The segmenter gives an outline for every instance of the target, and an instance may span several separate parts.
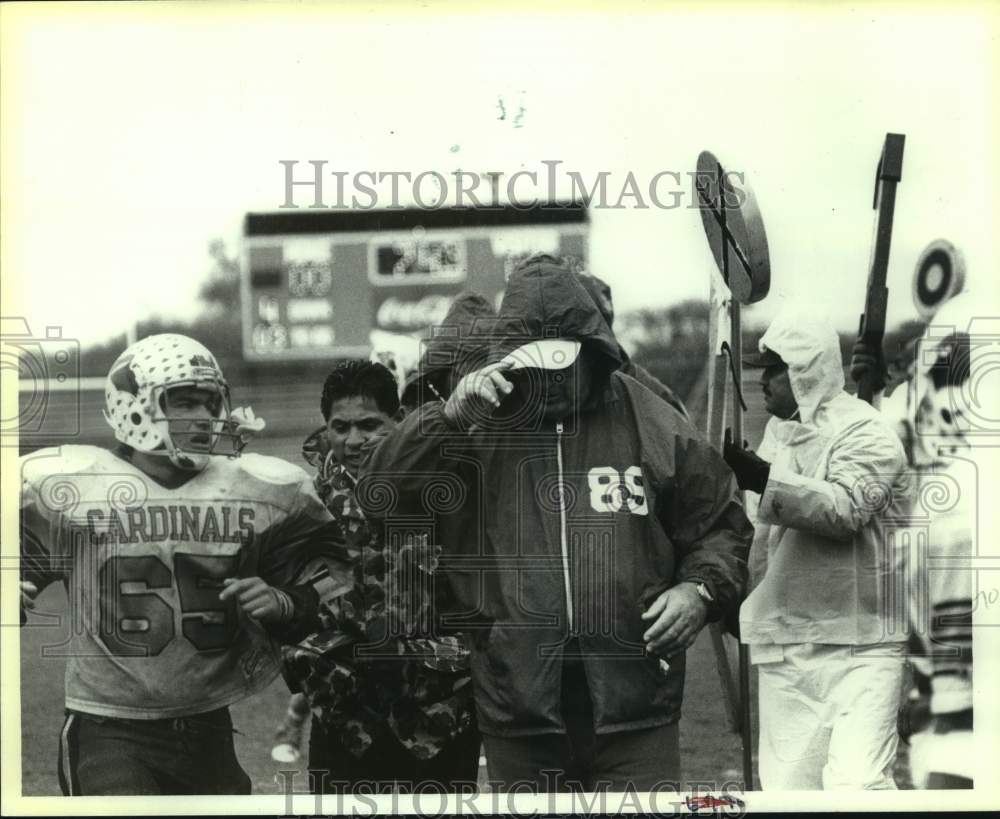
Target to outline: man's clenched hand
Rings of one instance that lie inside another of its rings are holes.
[[[445,404],[444,415],[449,424],[460,429],[468,429],[473,426],[478,414],[483,411],[476,406],[498,407],[502,399],[513,390],[513,385],[504,377],[503,372],[512,366],[511,362],[500,361],[468,374],[462,378]]]
[[[225,601],[235,598],[244,613],[260,622],[286,622],[291,619],[294,612],[294,604],[286,593],[269,585],[259,577],[240,578],[228,578],[223,581],[224,588],[219,596],[220,600]]]
[[[875,393],[885,388],[888,378],[887,369],[881,345],[871,345],[862,340],[858,340],[853,347],[850,363],[850,374],[855,383],[859,383],[870,375],[873,379]]]
[[[661,593],[652,604],[641,616],[643,620],[653,621],[643,636],[647,652],[668,658],[689,648],[693,643],[707,619],[707,604],[698,593],[695,583],[683,582]]]

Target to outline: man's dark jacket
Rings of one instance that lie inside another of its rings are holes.
[[[583,655],[597,734],[651,727],[679,720],[684,678],[684,655],[674,656],[666,673],[657,657],[644,654],[642,612],[663,590],[684,580],[703,581],[716,600],[709,617],[717,618],[738,604],[746,578],[746,555],[752,535],[730,468],[685,418],[638,382],[620,372],[619,345],[576,277],[553,261],[529,264],[510,278],[497,327],[506,333],[493,358],[526,341],[554,335],[582,341],[581,366],[587,366],[597,387],[574,415],[557,424],[540,420],[540,412],[503,404],[496,415],[506,420],[466,434],[448,425],[440,402],[423,405],[383,440],[364,465],[357,497],[367,515],[392,529],[428,525],[445,551],[444,565],[465,613],[466,632],[472,637],[472,669],[480,729],[492,735],[517,736],[565,732],[559,701],[563,648],[572,637]]]

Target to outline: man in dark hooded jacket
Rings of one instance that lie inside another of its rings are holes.
[[[433,328],[431,336],[424,344],[420,362],[404,386],[400,402],[407,412],[428,401],[447,399],[460,379],[465,373],[486,363],[484,356],[488,353],[489,336],[496,313],[488,299],[474,291],[466,290],[456,296],[442,322]]]
[[[624,349],[620,347],[620,353],[622,360],[621,371],[638,381],[672,406],[686,418],[690,418],[683,403],[670,388],[639,364],[635,363]],[[594,302],[613,334],[614,309],[610,286],[602,279],[591,274],[579,272],[579,280]]]
[[[526,780],[545,792],[575,787],[647,790],[680,782],[678,727],[684,679],[684,654],[707,619],[717,619],[738,604],[746,574],[745,556],[752,534],[728,466],[684,417],[620,370],[620,347],[574,273],[556,258],[539,256],[528,259],[511,276],[497,322],[493,363],[464,376],[447,402],[426,403],[379,443],[362,467],[357,497],[368,516],[391,529],[426,520],[444,551],[441,563],[465,612],[459,619],[472,638],[472,670],[478,718],[484,736],[491,783],[500,790]]]

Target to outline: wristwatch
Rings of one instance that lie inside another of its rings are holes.
[[[696,590],[698,594],[708,605],[711,605],[715,602],[714,598],[704,582],[696,582]]]

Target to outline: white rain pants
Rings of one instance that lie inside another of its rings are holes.
[[[898,644],[867,646],[800,644],[779,646],[751,646],[751,658],[759,673],[759,775],[763,790],[895,789],[893,770],[898,743],[897,718],[905,662]]]

